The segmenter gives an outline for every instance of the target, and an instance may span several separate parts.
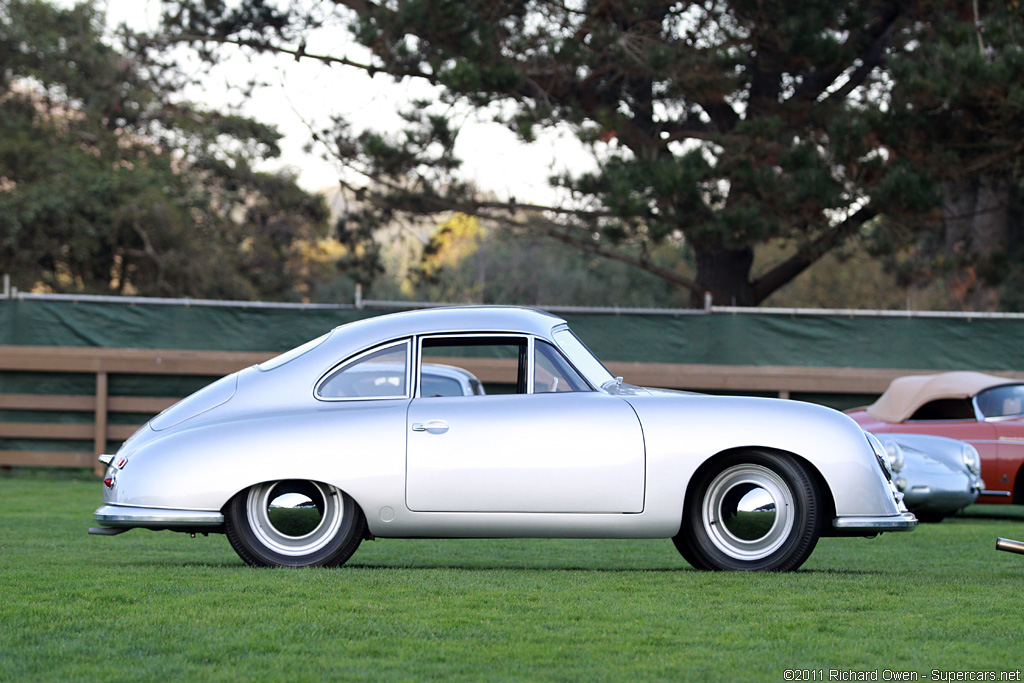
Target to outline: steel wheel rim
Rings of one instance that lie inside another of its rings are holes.
[[[704,528],[711,541],[718,550],[732,558],[745,561],[754,561],[766,558],[780,548],[790,536],[795,522],[794,496],[790,487],[775,471],[761,465],[744,464],[728,468],[716,476],[709,486],[703,501],[702,515]],[[751,506],[757,506],[752,510],[746,510]]]
[[[247,500],[247,514],[250,528],[260,543],[273,552],[288,556],[305,556],[324,548],[335,537],[343,522],[344,514],[340,491],[334,487],[307,481],[279,481],[259,485],[250,489]],[[296,524],[286,525],[281,514],[288,507],[306,518]],[[301,504],[292,506],[284,502],[290,497],[294,500],[305,498],[310,505]]]

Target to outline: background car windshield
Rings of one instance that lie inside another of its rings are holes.
[[[557,349],[546,342],[537,339],[535,347],[534,393],[555,393],[579,391],[589,391],[590,389],[586,382],[569,364]]]
[[[334,399],[339,398],[401,398],[407,396],[407,358],[408,341],[373,351],[342,367],[329,376],[321,385],[318,394],[322,398]]]
[[[986,418],[993,418],[1013,416],[1024,414],[1024,385],[1006,385],[992,388],[979,393],[976,400],[979,411]]]
[[[563,328],[554,332],[553,337],[555,341],[575,367],[587,377],[593,385],[599,387],[616,378],[611,373],[568,328]]]

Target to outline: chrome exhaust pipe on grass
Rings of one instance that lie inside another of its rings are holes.
[[[999,550],[1020,554],[1024,554],[1024,542],[1002,538],[997,538],[996,549]]]

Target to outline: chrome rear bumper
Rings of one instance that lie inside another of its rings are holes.
[[[833,526],[837,533],[844,535],[871,535],[887,531],[908,531],[914,529],[918,523],[916,516],[910,512],[905,512],[898,515],[874,517],[840,517],[833,520]]]
[[[90,529],[90,533],[109,535],[104,529],[122,529],[137,528],[210,531],[215,531],[224,524],[224,517],[219,511],[202,511],[135,507],[107,504],[97,509],[94,516],[101,529]]]

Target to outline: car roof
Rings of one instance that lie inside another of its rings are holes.
[[[505,306],[464,306],[460,307],[442,307],[399,312],[365,319],[335,328],[336,333],[357,335],[368,341],[381,341],[414,334],[484,332],[516,332],[548,337],[552,328],[566,321],[549,313],[528,308]]]
[[[931,401],[941,399],[962,399],[972,397],[981,391],[995,386],[1018,383],[1014,379],[972,371],[956,371],[934,374],[904,376],[894,379],[878,400],[866,409],[869,416],[885,422],[896,423],[904,421],[914,414],[920,407]]]

